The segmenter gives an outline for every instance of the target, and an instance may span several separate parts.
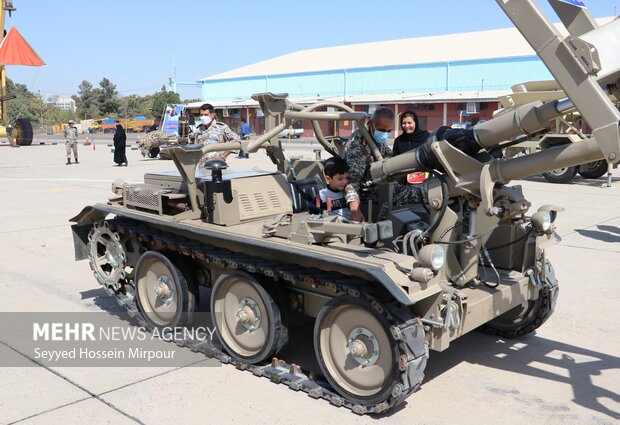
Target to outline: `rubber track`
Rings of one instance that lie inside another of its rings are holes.
[[[428,357],[428,349],[425,354],[414,358],[408,354],[405,340],[394,336],[413,332],[421,328],[421,323],[414,317],[404,322],[398,320],[378,301],[359,289],[359,280],[353,280],[336,272],[330,273],[317,269],[302,269],[298,267],[261,259],[210,246],[136,223],[115,219],[108,221],[111,230],[135,238],[141,243],[157,250],[169,250],[185,256],[220,265],[226,269],[235,270],[243,270],[252,274],[263,275],[277,281],[302,282],[310,285],[314,288],[323,287],[333,291],[335,295],[348,295],[366,299],[379,315],[384,316],[391,325],[392,338],[397,341],[398,357],[407,359],[406,365],[395,365],[404,377],[408,366],[424,357]],[[284,384],[294,391],[303,391],[313,398],[326,400],[335,406],[347,408],[358,415],[382,413],[401,403],[421,386],[419,382],[412,384],[405,378],[401,379],[402,391],[398,394],[392,394],[385,400],[375,405],[362,405],[338,394],[325,383],[312,379],[297,365],[275,358],[267,365],[254,365],[245,363],[233,358],[212,343],[205,340],[182,339],[173,341],[179,346],[186,347],[195,352],[200,352],[225,364],[233,364],[237,369],[247,371],[259,377],[265,377],[275,383]],[[133,299],[111,288],[105,288],[109,294],[115,296],[117,303],[126,309],[130,317],[135,318],[143,328],[153,331],[153,326],[143,318]]]
[[[481,330],[486,333],[509,339],[516,338],[532,332],[541,326],[553,314],[555,307],[559,291],[558,283],[550,263],[546,262],[545,266],[548,270],[547,273],[551,275],[541,281],[540,295],[542,302],[538,308],[534,319],[529,323],[524,326],[519,326],[511,330],[504,330],[495,328],[492,324],[487,324],[482,326]]]

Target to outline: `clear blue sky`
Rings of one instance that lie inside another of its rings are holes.
[[[34,92],[57,94],[65,98],[76,93],[81,80],[89,80],[95,87],[104,76],[110,79],[121,95],[154,93],[174,75],[178,81],[190,81],[299,50],[365,42],[510,27],[510,23],[494,0],[410,0],[406,1],[326,0],[296,1],[292,0],[230,1],[111,0],[107,1],[91,0],[12,0],[17,12],[6,19],[6,29],[15,26],[48,65],[41,67],[7,66],[8,77],[26,85]],[[613,16],[616,10],[620,11],[620,0],[584,0],[594,17]],[[554,22],[558,20],[545,0],[537,0]],[[183,98],[200,97],[199,90],[185,90],[181,92]],[[456,45],[455,49],[473,47]]]

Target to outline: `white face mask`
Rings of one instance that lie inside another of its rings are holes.
[[[205,126],[210,124],[212,120],[213,119],[209,116],[207,115],[204,115],[200,116],[201,123],[205,125]]]

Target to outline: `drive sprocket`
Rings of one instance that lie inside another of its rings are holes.
[[[126,253],[121,242],[121,238],[119,234],[111,230],[107,221],[95,223],[88,236],[88,255],[91,267],[97,280],[106,290],[118,291],[121,287],[121,283],[126,277],[125,267],[126,261]]]

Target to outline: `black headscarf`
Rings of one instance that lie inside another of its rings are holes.
[[[116,126],[116,130],[114,135],[113,138],[114,145],[116,149],[120,148],[124,148],[126,144],[126,134],[124,129],[121,124],[117,124]]]
[[[124,163],[125,165],[127,164],[126,149],[126,134],[124,129],[120,123],[116,125],[116,129],[115,133],[113,137],[114,147],[114,162],[120,165]]]
[[[414,111],[406,111],[400,115],[400,126],[402,131],[402,125],[404,118],[413,116],[415,124],[415,129],[413,133],[408,133],[404,132],[394,140],[393,155],[395,156],[417,148],[427,141],[430,134],[429,132],[420,128],[418,116]]]

